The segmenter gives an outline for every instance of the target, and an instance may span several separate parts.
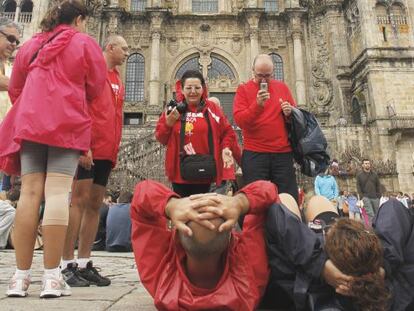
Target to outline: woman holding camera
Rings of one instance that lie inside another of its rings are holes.
[[[189,70],[184,73],[181,79],[176,85],[176,103],[169,105],[158,121],[155,134],[158,141],[167,147],[165,165],[166,173],[176,193],[183,197],[195,194],[208,192],[212,182],[221,183],[223,167],[228,167],[234,164],[230,147],[236,136],[226,117],[218,106],[207,100],[207,90],[205,81],[201,73],[197,71]]]
[[[58,297],[72,294],[70,288],[63,279],[59,267],[68,223],[69,205],[69,193],[81,151],[89,151],[91,132],[91,121],[88,111],[88,103],[100,94],[104,84],[107,70],[100,47],[85,31],[88,12],[86,7],[80,0],[66,0],[60,2],[50,9],[41,23],[42,32],[37,34],[23,45],[17,54],[9,86],[9,95],[14,105],[0,126],[0,168],[10,174],[22,174],[21,194],[16,213],[14,233],[14,244],[16,256],[16,271],[10,282],[7,292],[8,296],[26,296],[31,279],[30,272],[38,223],[40,202],[45,198],[45,209],[42,225],[44,248],[44,271],[40,298]]]

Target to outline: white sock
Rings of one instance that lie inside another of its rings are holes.
[[[81,268],[86,268],[87,263],[92,260],[89,259],[91,258],[79,258],[77,259],[78,267]]]
[[[69,264],[74,263],[76,263],[76,260],[75,259],[65,260],[62,259],[61,262],[61,266],[63,269],[67,268]]]
[[[31,270],[30,269],[26,270],[20,270],[16,268],[15,275],[17,277],[22,277],[24,278],[28,276],[30,277],[31,273]]]
[[[44,271],[44,275],[54,276],[55,278],[59,278],[60,276],[60,267],[58,267],[51,269],[46,269],[45,267]]]

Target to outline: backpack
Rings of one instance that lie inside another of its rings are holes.
[[[327,152],[327,141],[314,115],[307,111],[299,108],[292,108],[291,120],[290,124],[287,122],[289,139],[291,144],[295,161],[301,166],[301,172],[310,177],[314,177],[328,168],[330,162],[330,158]]]

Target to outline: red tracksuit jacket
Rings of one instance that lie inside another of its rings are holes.
[[[257,181],[248,185],[241,190],[248,198],[250,205],[249,213],[246,215],[242,233],[232,232],[232,237],[226,258],[224,273],[214,289],[205,289],[196,287],[189,282],[182,264],[185,254],[180,244],[175,230],[170,231],[167,227],[167,221],[164,210],[167,202],[170,198],[177,195],[162,184],[152,181],[143,181],[136,186],[131,207],[132,229],[132,242],[135,258],[141,281],[154,299],[154,303],[158,310],[223,310],[246,311],[254,310],[258,304],[267,284],[269,273],[264,237],[264,223],[268,206],[275,202],[279,201],[276,186],[268,181]]]

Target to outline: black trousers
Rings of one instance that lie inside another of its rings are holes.
[[[293,196],[298,203],[298,186],[297,186],[295,170],[293,166],[293,155],[291,152],[287,153],[262,153],[244,150],[242,156],[242,167],[244,183],[247,184],[257,180],[266,180],[270,181],[278,186],[278,193],[287,193]]]
[[[210,184],[184,184],[172,183],[172,185],[173,191],[182,197],[187,197],[194,194],[207,193],[209,192],[210,188]]]

